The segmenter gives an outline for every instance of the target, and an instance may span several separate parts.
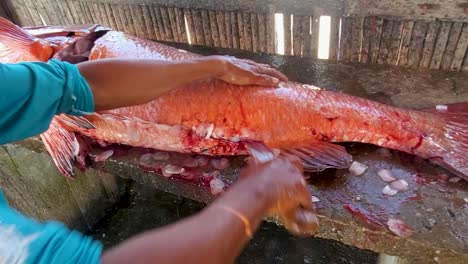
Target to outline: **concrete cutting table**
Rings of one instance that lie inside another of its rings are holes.
[[[364,249],[399,257],[406,263],[468,263],[468,183],[462,180],[455,183],[452,174],[421,159],[395,151],[384,151],[377,147],[361,144],[347,144],[347,148],[356,160],[370,167],[362,176],[354,176],[347,170],[330,170],[310,175],[309,186],[313,194],[321,200],[316,203],[321,222],[319,237],[337,240]],[[21,210],[40,219],[51,217],[66,221],[70,225],[83,221],[92,225],[91,215],[117,200],[120,192],[118,185],[119,177],[128,178],[164,191],[199,201],[208,203],[214,199],[207,187],[168,178],[140,169],[138,162],[139,156],[130,150],[128,155],[112,157],[104,163],[96,164],[84,173],[78,173],[76,181],[63,180],[56,170],[38,139],[29,139],[24,141],[3,146],[0,150],[0,183],[9,201]],[[329,63],[313,61],[309,59],[260,54],[184,45],[176,46],[201,54],[228,54],[270,64],[281,70],[292,80],[363,97],[401,107],[420,108],[443,104],[468,101],[468,75],[463,73],[400,68],[391,66]],[[377,169],[389,169],[397,178],[404,179],[409,183],[409,189],[392,197],[384,197],[382,190],[386,184],[376,175]],[[389,218],[399,218],[414,230],[409,238],[398,237],[388,230],[386,223]],[[232,166],[222,172],[221,178],[228,183],[235,182],[243,159],[233,158],[231,162]],[[62,216],[46,212],[56,205],[61,206]],[[78,213],[64,216],[63,210],[71,210]],[[80,215],[73,221],[66,220],[72,215]],[[43,175],[30,175],[39,170]],[[69,199],[63,199],[64,192]]]

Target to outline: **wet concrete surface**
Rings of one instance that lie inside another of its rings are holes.
[[[170,224],[196,213],[204,207],[202,203],[171,194],[156,190],[151,186],[147,186],[130,181],[127,182],[128,189],[127,196],[116,206],[116,210],[108,214],[95,228],[90,235],[102,242],[105,249],[116,245],[126,239],[142,232]],[[312,238],[299,238],[292,236],[285,230],[272,223],[264,222],[257,231],[254,237],[243,250],[235,263],[240,264],[271,263],[284,264],[306,263],[325,264],[331,263],[340,264],[374,264],[377,260],[377,254],[367,250],[361,250],[332,240]]]
[[[347,144],[347,149],[356,160],[370,167],[362,176],[353,176],[348,170],[329,170],[311,175],[309,182],[312,193],[320,199],[317,205],[321,221],[320,237],[337,240],[349,245],[402,257],[410,263],[431,263],[436,260],[440,263],[466,263],[468,258],[468,185],[465,181],[453,182],[447,180],[456,178],[450,173],[421,159],[395,151],[383,152],[380,148],[362,144]],[[226,54],[270,64],[284,72],[292,80],[340,91],[400,107],[415,108],[432,107],[437,104],[468,102],[468,75],[463,73],[403,68],[385,65],[373,65],[329,63],[313,61],[309,59],[269,55],[220,49],[172,44],[171,45],[204,55],[215,54]],[[135,151],[122,156],[113,157],[107,162],[98,166],[103,170],[120,175],[174,194],[203,202],[210,202],[213,198],[207,185],[195,178],[190,181],[161,177],[160,173],[143,170],[139,164],[141,152]],[[407,180],[409,189],[392,197],[383,195],[382,191],[386,184],[377,175],[378,169],[388,169],[396,178]],[[401,219],[412,231],[412,235],[407,238],[398,237],[388,230],[387,222],[389,218]],[[233,158],[230,163],[236,164],[221,172],[221,177],[228,185],[236,180],[243,159]],[[183,159],[175,154],[166,164],[171,164]]]

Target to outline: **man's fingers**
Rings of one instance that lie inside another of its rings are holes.
[[[258,74],[254,73],[252,77],[252,82],[256,84],[256,85],[265,86],[277,86],[279,82],[280,81],[276,78],[268,75],[260,74]]]

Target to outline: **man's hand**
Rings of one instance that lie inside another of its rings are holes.
[[[254,61],[227,56],[210,56],[212,59],[219,60],[223,66],[222,67],[222,72],[217,78],[231,84],[240,85],[249,85],[272,86],[277,86],[280,81],[286,81],[288,80],[286,76],[268,65],[254,62]]]
[[[306,183],[303,177],[303,171],[299,160],[291,157],[280,157],[270,162],[259,164],[252,162],[241,172],[241,179],[257,186],[260,186],[261,196],[265,201],[270,215],[277,215],[281,220],[283,225],[291,232],[297,235],[310,235],[316,233],[318,226],[318,220],[315,213],[310,193],[307,188]]]

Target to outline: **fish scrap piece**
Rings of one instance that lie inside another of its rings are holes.
[[[213,178],[209,183],[211,192],[213,195],[217,195],[221,194],[224,190],[225,186],[225,183],[221,180],[217,178]]]
[[[364,164],[357,161],[353,161],[350,167],[349,166],[349,171],[355,176],[359,176],[363,174],[368,168],[368,166]]]
[[[377,173],[378,176],[385,182],[391,182],[396,180],[396,179],[393,175],[390,170],[386,169],[379,169]]]
[[[409,226],[404,223],[405,222],[399,219],[389,218],[387,222],[387,227],[388,225],[389,230],[395,234],[400,237],[408,237],[412,235],[413,231]]]
[[[182,167],[170,164],[168,164],[162,168],[162,172],[163,176],[167,177],[171,177],[174,175],[180,174],[184,172],[186,170]]]
[[[402,179],[398,179],[390,183],[390,187],[395,190],[399,191],[403,191],[407,190],[409,185],[406,180]]]

